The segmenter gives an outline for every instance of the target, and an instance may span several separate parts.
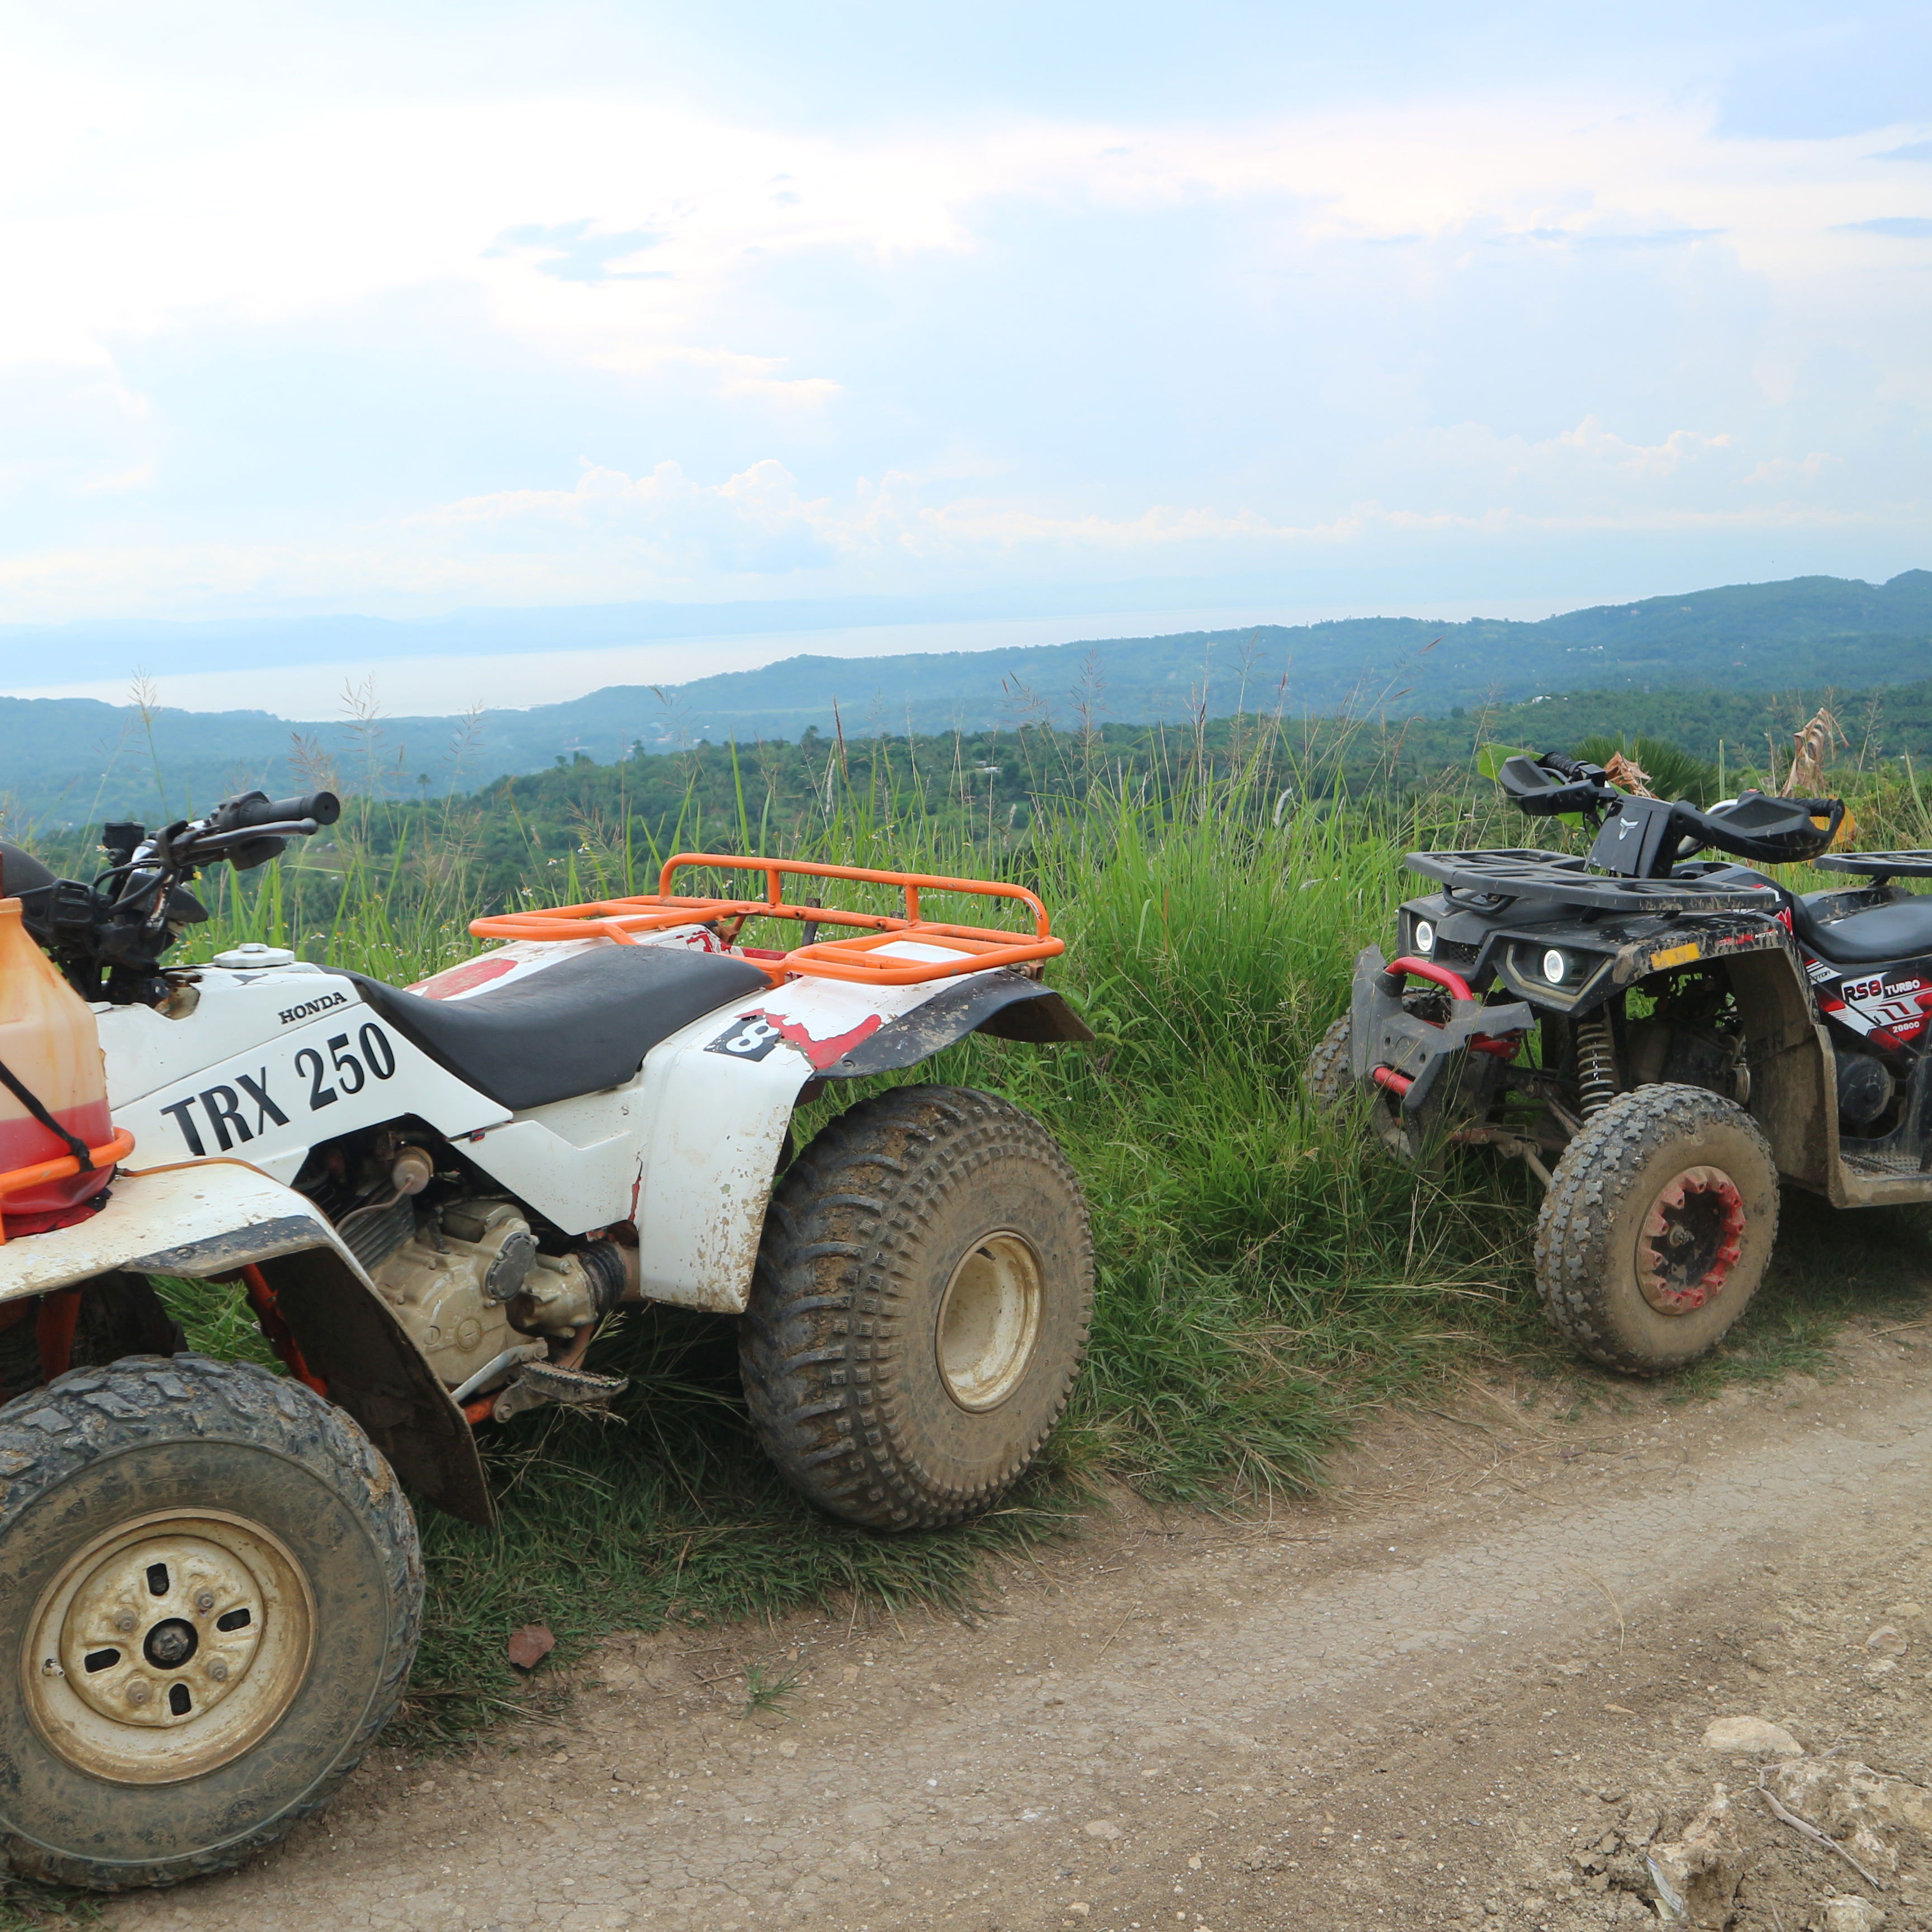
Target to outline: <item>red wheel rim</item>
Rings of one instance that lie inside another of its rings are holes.
[[[1646,1302],[1661,1313],[1682,1316],[1704,1307],[1722,1292],[1732,1268],[1740,1258],[1748,1216],[1736,1184],[1720,1168],[1702,1166],[1688,1168],[1672,1178],[1654,1199],[1636,1244],[1639,1286]]]

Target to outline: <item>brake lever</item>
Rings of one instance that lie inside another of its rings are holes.
[[[196,837],[188,850],[197,860],[204,854],[218,856],[228,848],[264,838],[312,836],[320,829],[318,821],[310,817],[301,819],[244,827],[226,832],[209,832]]]

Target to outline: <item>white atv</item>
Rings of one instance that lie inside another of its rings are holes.
[[[852,1106],[794,1152],[794,1112],[832,1083],[908,1069],[974,1030],[1041,1043],[1092,1037],[1039,971],[1061,948],[1036,898],[1016,886],[742,857],[680,856],[647,897],[476,921],[473,933],[507,942],[406,991],[251,944],[190,968],[162,956],[206,913],[187,888],[200,867],[258,865],[338,815],[329,794],[274,802],[253,793],[159,833],[107,827],[108,868],[91,884],[58,880],[18,849],[0,847],[0,887],[96,1018],[115,1124],[136,1148],[87,1218],[0,1245],[0,1651],[22,1658],[22,1695],[0,1712],[0,1834],[20,1868],[96,1887],[160,1882],[238,1863],[322,1803],[394,1708],[413,1652],[422,1589],[413,1524],[389,1469],[442,1508],[473,1521],[492,1515],[472,1430],[544,1403],[605,1407],[625,1384],[585,1363],[601,1321],[620,1304],[655,1300],[738,1317],[744,1390],[760,1439],[789,1480],[820,1508],[878,1530],[944,1526],[984,1510],[1030,1466],[1065,1408],[1086,1342],[1093,1282],[1087,1214],[1074,1174],[1047,1130],[1004,1100],[958,1087],[894,1085]],[[148,1278],[201,1276],[244,1287],[290,1376],[180,1356]],[[896,887],[904,910],[890,915],[786,901],[793,878]],[[939,892],[988,895],[1023,909],[1026,931],[944,924],[921,910]],[[752,870],[756,898],[676,894],[679,873]],[[790,950],[740,943],[752,919],[804,922]],[[38,1319],[8,1325],[8,1306],[32,1298]]]

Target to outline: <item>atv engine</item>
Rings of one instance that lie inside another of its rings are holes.
[[[1744,1106],[1750,1100],[1750,1078],[1728,982],[1720,974],[1695,974],[1682,976],[1660,994],[1651,1014],[1627,1022],[1624,1048],[1630,1087],[1666,1082],[1702,1088]]]
[[[580,1251],[557,1256],[541,1252],[527,1220],[515,1204],[500,1199],[463,1199],[414,1216],[414,1231],[371,1268],[371,1278],[401,1318],[446,1385],[455,1388],[517,1342],[534,1336],[568,1340],[616,1304],[626,1285],[622,1256],[614,1243],[597,1242]]]
[[[507,1200],[456,1200],[424,1210],[405,1198],[380,1212],[390,1219],[390,1240],[377,1258],[363,1254],[369,1274],[446,1387],[453,1390],[515,1343],[536,1336],[567,1340],[616,1306],[627,1285],[624,1256],[614,1243],[599,1240],[574,1254],[542,1254],[520,1207]],[[353,1246],[372,1246],[370,1228],[346,1228]]]
[[[296,1184],[328,1214],[340,1237],[448,1388],[456,1389],[526,1340],[570,1342],[622,1300],[638,1300],[636,1250],[604,1238],[561,1252],[546,1252],[524,1210],[512,1199],[464,1192],[478,1179],[451,1171],[428,1147],[406,1142],[395,1128],[383,1128],[358,1150],[345,1144],[318,1150]]]

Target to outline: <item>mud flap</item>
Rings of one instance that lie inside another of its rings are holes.
[[[1473,997],[1457,997],[1455,988],[1468,991],[1456,976],[1444,972],[1444,980],[1450,980],[1450,1018],[1439,1024],[1408,1012],[1403,1003],[1408,973],[1391,968],[1378,948],[1369,946],[1358,956],[1354,980],[1350,1024],[1351,1075],[1359,1083],[1375,1084],[1399,1095],[1403,1114],[1414,1116],[1426,1106],[1444,1068],[1472,1045],[1526,1031],[1535,1023],[1534,1012],[1526,1001],[1486,1006]]]
[[[356,1420],[401,1478],[437,1508],[464,1521],[490,1527],[496,1518],[472,1430],[429,1365],[375,1291],[331,1247],[314,1246],[261,1262],[262,1270],[310,1370],[327,1383],[328,1396]]]

